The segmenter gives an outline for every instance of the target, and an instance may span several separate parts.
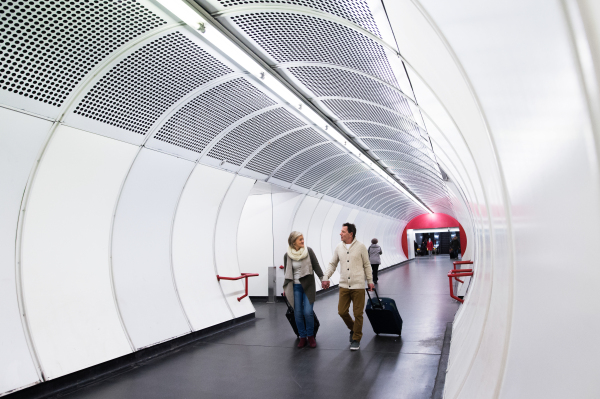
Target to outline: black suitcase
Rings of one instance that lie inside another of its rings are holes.
[[[298,329],[295,320],[295,316],[293,307],[290,304],[287,299],[287,298],[284,297],[287,305],[286,317],[288,320],[293,330],[297,337],[299,337]],[[320,324],[315,312],[313,310],[314,322],[314,337],[316,337]]]
[[[376,299],[372,299],[367,288],[367,292],[369,299],[365,311],[373,328],[374,331],[377,335],[382,334],[394,334],[401,335],[403,321],[400,315],[394,300],[390,298],[380,298],[378,295],[376,290],[374,290]]]

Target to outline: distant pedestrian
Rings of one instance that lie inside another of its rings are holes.
[[[378,241],[375,237],[371,241],[372,245],[368,248],[369,260],[371,264],[373,275],[373,280],[374,284],[378,284],[378,269],[381,263],[380,255],[382,255],[382,248],[378,245]]]
[[[428,255],[431,256],[432,254],[433,249],[434,245],[433,247],[433,243],[430,238],[429,241],[427,243],[427,247]]]
[[[450,243],[450,255],[451,259],[459,258],[458,257],[458,256],[461,252],[460,242],[457,233],[452,239]]]
[[[314,334],[314,319],[313,306],[316,296],[316,286],[313,274],[316,273],[319,278],[323,281],[323,273],[316,256],[312,249],[305,246],[303,234],[294,230],[288,237],[289,248],[284,256],[284,274],[285,278],[283,286],[284,294],[290,304],[294,309],[294,315],[300,340],[297,346],[301,348],[308,344],[312,349],[317,346]]]
[[[335,248],[333,257],[325,274],[322,284],[323,289],[329,288],[329,280],[340,263],[339,297],[338,312],[350,331],[350,350],[355,351],[360,349],[360,341],[362,337],[363,314],[365,306],[365,279],[371,292],[374,288],[372,276],[372,271],[369,260],[369,256],[365,245],[356,240],[356,225],[344,222],[340,235],[342,242]],[[355,319],[353,320],[349,313],[350,303],[353,302],[353,311]]]

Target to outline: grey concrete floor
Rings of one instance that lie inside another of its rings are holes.
[[[318,348],[296,349],[297,340],[285,317],[286,306],[282,303],[275,304],[255,303],[256,318],[242,325],[200,340],[173,353],[150,361],[130,371],[86,387],[67,396],[72,399],[123,398],[248,398],[387,398],[430,398],[434,387],[447,323],[452,321],[459,304],[449,298],[447,272],[453,267],[449,257],[441,255],[428,258],[419,258],[380,274],[378,288],[380,296],[391,297],[396,301],[404,322],[402,337],[375,335],[365,314],[364,332],[360,352],[349,351],[348,330],[337,313],[337,290],[317,297],[315,309],[321,323],[317,338]]]

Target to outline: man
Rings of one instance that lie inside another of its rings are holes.
[[[366,279],[371,292],[374,286],[370,261],[366,246],[356,240],[356,228],[354,224],[344,222],[340,235],[342,242],[335,248],[333,257],[323,278],[322,287],[325,289],[330,287],[330,278],[336,270],[338,262],[340,263],[340,272],[338,312],[350,331],[350,350],[356,351],[360,349],[360,341],[362,337],[363,314],[365,305],[365,299],[364,284]],[[352,301],[355,320],[349,315],[349,309]]]

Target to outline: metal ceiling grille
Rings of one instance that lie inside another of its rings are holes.
[[[335,15],[354,23],[369,31],[379,37],[381,36],[369,8],[365,1],[347,0],[218,0],[221,5],[226,8],[231,7],[248,5],[252,4],[287,5],[300,6],[307,7]]]
[[[309,189],[323,176],[341,167],[359,162],[352,155],[347,154],[332,158],[321,163],[306,171],[295,183],[297,185]]]
[[[294,116],[288,111],[282,108],[277,108],[258,115],[243,123],[224,136],[208,153],[208,156],[220,160],[226,160],[229,164],[241,165],[251,153],[274,137],[288,131],[305,125],[306,124]]]
[[[333,185],[348,176],[353,175],[368,168],[364,163],[360,162],[340,169],[330,173],[318,181],[312,189],[313,190],[318,192],[325,193]]]
[[[320,62],[349,67],[374,76],[397,87],[397,82],[385,54],[384,48],[356,31],[339,24],[310,16],[290,13],[265,12],[230,17],[234,22],[251,38],[267,52],[277,63],[290,62]]]
[[[4,90],[57,107],[61,105],[76,86],[101,60],[128,41],[146,32],[167,23],[135,1],[99,1],[85,2],[77,1],[29,0],[27,1],[3,1],[0,10],[1,21],[0,28],[0,87]]]
[[[425,132],[421,132],[421,129],[413,122],[402,116],[383,108],[368,104],[351,100],[332,99],[322,101],[340,120],[362,120],[375,122],[390,126],[406,132],[418,138],[424,139],[428,139]]]
[[[338,194],[337,198],[343,201],[350,202],[349,200],[359,192],[365,188],[370,186],[374,184],[382,183],[383,181],[381,178],[375,176],[371,177],[371,178],[355,184],[351,186],[339,195]]]
[[[352,185],[360,181],[373,176],[373,172],[369,170],[365,170],[365,171],[354,174],[349,175],[339,180],[326,191],[326,194],[332,197],[337,197],[339,194]]]
[[[263,174],[270,175],[276,167],[295,154],[313,145],[325,142],[327,140],[312,128],[306,128],[292,133],[276,140],[263,149],[255,156],[251,160],[245,167],[249,169]]]
[[[244,117],[259,110],[276,104],[275,102],[243,78],[238,78],[217,86],[201,94],[177,111],[159,130],[155,136],[156,139],[193,151],[200,153],[210,141],[229,126]]]
[[[118,64],[98,81],[73,112],[86,117],[139,134],[145,134],[157,119],[173,104],[187,94],[204,83],[233,71],[209,54],[190,39],[178,31],[161,37],[137,50]]]
[[[360,137],[375,137],[397,141],[411,146],[421,151],[425,155],[430,158],[431,150],[430,144],[420,138],[416,138],[412,135],[403,131],[389,127],[367,122],[344,122],[344,125],[353,133]]]
[[[287,68],[302,84],[318,97],[332,97],[336,96],[359,99],[375,103],[394,110],[401,113],[411,120],[414,120],[408,101],[396,90],[376,80],[361,74],[339,69],[317,66],[303,66]],[[352,85],[347,83],[352,81]]]
[[[313,148],[299,154],[286,163],[275,173],[273,177],[280,180],[291,183],[304,171],[324,159],[336,155],[344,153],[339,147],[332,143],[327,143]]]

